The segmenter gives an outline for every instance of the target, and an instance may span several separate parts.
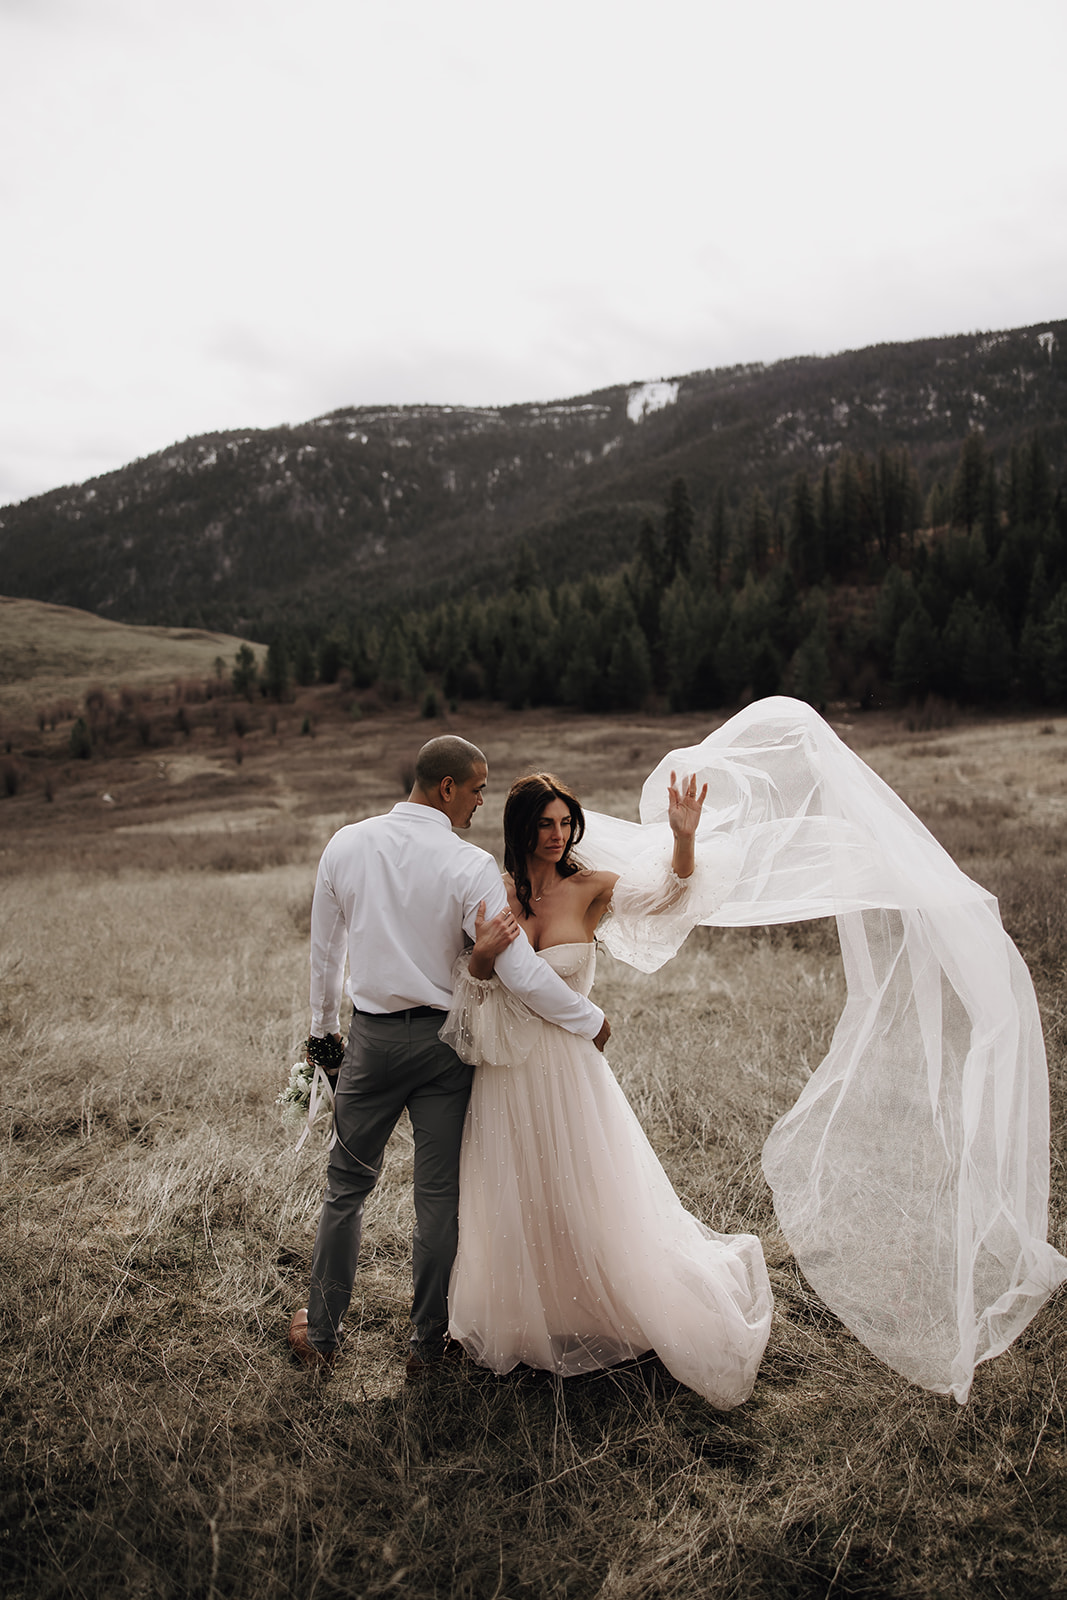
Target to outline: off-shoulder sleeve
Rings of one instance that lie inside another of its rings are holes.
[[[467,948],[457,959],[452,970],[453,1002],[438,1036],[453,1048],[462,1060],[470,1065],[503,1067],[519,1065],[532,1055],[544,1022],[496,976],[483,980],[472,976],[469,970],[470,952]]]
[[[643,971],[654,972],[675,954],[693,927],[712,915],[728,897],[740,871],[741,853],[726,835],[697,842],[695,871],[689,878],[678,878],[671,866],[672,845],[658,842],[640,855],[619,875],[608,912],[600,924],[596,935],[612,955]]]

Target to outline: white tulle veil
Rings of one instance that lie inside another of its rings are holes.
[[[1005,1350],[1067,1274],[1067,1261],[1047,1243],[1048,1093],[1045,1051],[1030,973],[1001,925],[995,899],[965,876],[902,801],[804,703],[777,696],[754,703],[702,742],[666,755],[643,786],[639,824],[587,811],[581,857],[594,866],[621,871],[647,849],[663,856],[668,771],[693,772],[710,786],[698,841],[726,894],[704,925],[744,927],[836,915],[848,996],[828,1053],[793,1106],[770,1131],[762,1159],[782,1229],[802,1270],[825,1302],[874,1354],[916,1384],[966,1400],[976,1364]],[[640,950],[619,947],[612,952],[651,971],[672,953],[643,942]]]

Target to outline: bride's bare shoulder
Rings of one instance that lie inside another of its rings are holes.
[[[581,887],[592,901],[610,897],[618,875],[612,872],[581,867],[571,880]]]

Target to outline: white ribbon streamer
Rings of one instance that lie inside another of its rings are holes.
[[[321,1066],[316,1064],[311,1083],[306,1124],[294,1148],[294,1153],[299,1152],[308,1138],[318,1117],[325,1109],[328,1113],[329,1121],[325,1132],[329,1135],[327,1149],[332,1150],[338,1139],[334,1116],[334,1091],[329,1079]]]

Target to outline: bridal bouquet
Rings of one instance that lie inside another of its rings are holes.
[[[288,1080],[276,1099],[276,1104],[281,1107],[283,1119],[286,1124],[294,1126],[306,1120],[309,1112],[315,1071],[315,1065],[304,1059],[293,1064],[289,1071]]]
[[[305,1057],[292,1065],[286,1084],[276,1098],[276,1104],[280,1106],[284,1122],[292,1126],[306,1122],[295,1148],[299,1152],[321,1112],[328,1112],[327,1143],[331,1150],[336,1137],[334,1126],[334,1089],[337,1075],[344,1053],[344,1040],[308,1038],[305,1048]]]

